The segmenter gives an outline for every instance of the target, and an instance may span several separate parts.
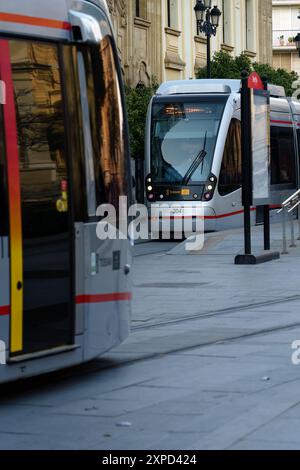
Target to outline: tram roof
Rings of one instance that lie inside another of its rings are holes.
[[[0,0],[0,9],[1,13],[0,24],[0,30],[12,30],[15,25],[17,30],[17,24],[22,23],[21,19],[23,18],[24,20],[23,24],[27,25],[26,17],[29,16],[31,21],[30,24],[35,27],[39,26],[43,27],[47,20],[54,20],[68,21],[68,12],[72,7],[72,3],[67,0],[53,0],[49,3],[45,2],[41,2],[41,0],[32,0],[29,2],[24,2],[24,0],[12,0],[9,2],[6,0]],[[84,10],[84,4],[92,4],[108,12],[109,12],[107,2],[106,0],[78,0],[78,4],[77,8],[80,8],[80,3],[82,3],[82,10]],[[32,22],[36,18],[44,21],[37,23]],[[10,25],[7,27],[1,27],[6,25]]]
[[[162,84],[157,91],[157,95],[169,95],[182,94],[205,93],[238,93],[240,90],[241,84],[240,80],[212,79],[198,79],[194,80],[187,80],[169,81]]]
[[[239,93],[241,88],[241,80],[219,79],[197,79],[195,80],[187,80],[169,81],[162,84],[157,91],[156,95],[170,95],[183,94],[225,93]],[[281,98],[285,98],[286,95],[283,87],[270,84],[269,83],[268,88],[272,97]]]
[[[300,115],[300,102],[295,99],[292,98],[290,101],[290,103],[293,114],[298,115]]]
[[[35,14],[40,11],[42,11],[45,13],[45,17],[49,11],[49,13],[53,11],[53,7],[49,4],[40,2],[40,0],[31,0],[31,3],[24,4],[24,0],[11,0],[8,4],[7,0],[0,0],[1,11],[6,11],[12,13],[17,13],[21,14],[32,8],[33,13],[35,8]],[[107,0],[85,0],[89,3],[95,4],[97,6],[104,8],[108,11]],[[61,5],[61,11],[63,11],[68,3],[66,0],[62,1],[60,0],[55,1],[55,6]],[[59,17],[60,11],[57,7],[58,15]]]
[[[9,2],[6,0],[0,0],[0,32],[8,35],[13,34],[17,36],[21,36],[60,40],[70,40],[71,36],[71,25],[70,12],[75,11],[93,15],[92,9],[87,8],[94,6],[99,8],[106,13],[109,21],[110,19],[109,13],[106,0],[79,0],[73,3],[69,0],[51,0],[51,2],[41,2],[41,0],[32,0],[28,1],[20,0],[12,0]]]

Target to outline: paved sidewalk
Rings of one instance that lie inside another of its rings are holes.
[[[235,255],[243,248],[243,235],[241,229],[215,234],[209,234],[204,249],[194,254],[187,252],[184,244],[173,244],[173,250],[168,243],[166,252],[153,254],[149,245],[150,255],[136,256],[134,266],[134,282],[133,333],[128,341],[109,356],[122,361],[135,358],[148,357],[152,355],[177,351],[185,347],[194,347],[222,340],[235,338],[245,335],[290,326],[300,326],[300,313],[295,315],[300,301],[300,244],[279,260],[256,266],[234,266]],[[272,249],[281,251],[282,245],[281,225],[274,225],[272,229]],[[256,252],[262,245],[262,227],[256,227],[253,231],[253,247]],[[161,242],[156,250],[160,250],[163,245]],[[141,254],[138,246],[136,254]]]
[[[241,230],[210,235],[203,251],[196,254],[187,254],[182,245],[163,243],[140,245],[136,248],[134,268],[134,295],[133,332],[126,342],[103,358],[88,365],[58,374],[54,378],[34,380],[31,385],[6,388],[2,391],[0,409],[0,449],[214,449],[300,449],[300,367],[292,364],[292,342],[300,339],[300,245],[278,261],[258,266],[233,266],[234,255],[243,247]],[[280,249],[281,230],[275,225],[272,229],[273,248]],[[261,227],[254,230],[254,246],[261,244]]]

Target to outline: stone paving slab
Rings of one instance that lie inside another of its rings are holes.
[[[174,449],[178,448],[191,449],[242,447],[243,441],[248,447],[247,439],[254,442],[261,438],[263,426],[269,431],[269,426],[279,418],[279,427],[283,423],[286,428],[284,442],[295,447],[298,441],[291,440],[296,423],[300,424],[300,385],[299,368],[291,365],[283,366],[259,346],[256,351],[250,340],[246,340],[246,347],[253,357],[249,361],[248,356],[236,357],[238,348],[244,349],[242,340],[214,345],[214,356],[210,356],[212,346],[195,349],[195,357],[184,354],[171,354],[154,359],[124,366],[113,370],[105,370],[68,379],[55,384],[55,396],[44,389],[42,398],[40,391],[28,392],[26,401],[21,393],[1,403],[0,448],[25,448],[48,448],[133,449]],[[289,350],[291,339],[299,335],[299,328],[278,334]],[[269,432],[268,446],[278,442],[278,433]],[[119,422],[129,422],[132,426],[125,428],[117,427]],[[263,346],[265,336],[260,336],[259,341]],[[271,377],[269,381],[262,381],[264,375]],[[287,421],[292,420],[289,435]],[[28,398],[32,400],[33,404],[27,403]]]
[[[291,363],[292,342],[300,338],[300,246],[292,254],[270,264],[248,267],[235,267],[232,260],[242,242],[241,230],[226,233],[209,235],[207,245],[199,255],[182,254],[182,246],[177,248],[172,243],[142,244],[138,246],[133,270],[135,287],[134,291],[133,332],[125,343],[102,358],[84,366],[51,376],[9,386],[1,391],[0,412],[0,449],[160,449],[300,449],[300,368]],[[280,225],[272,228],[273,246],[280,246]],[[254,230],[254,247],[261,241],[261,227]]]

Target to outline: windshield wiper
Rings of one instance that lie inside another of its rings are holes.
[[[198,154],[192,163],[184,177],[182,181],[182,186],[187,186],[193,175],[204,160],[207,154],[206,150],[207,136],[207,130],[205,134],[204,146],[203,148]]]

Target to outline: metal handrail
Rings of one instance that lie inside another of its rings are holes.
[[[282,213],[283,240],[283,250],[282,254],[288,254],[287,243],[287,236],[286,229],[287,215],[290,219],[291,229],[291,248],[296,247],[295,238],[294,220],[293,213],[300,205],[300,190],[299,190],[291,196],[281,204],[281,209],[277,212],[278,214]],[[298,215],[299,231],[299,235],[298,240],[300,240],[300,212]]]

